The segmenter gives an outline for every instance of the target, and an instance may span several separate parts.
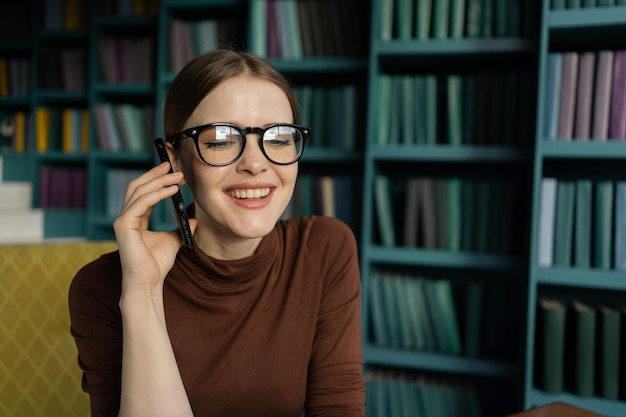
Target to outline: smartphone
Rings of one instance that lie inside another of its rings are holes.
[[[186,208],[180,189],[172,197],[174,207],[178,224],[185,246],[189,250],[194,250],[194,245],[188,217],[186,212]],[[170,168],[169,173],[173,172],[172,166],[167,153],[165,143],[162,138],[157,138],[155,141],[155,145],[160,161],[170,163]]]

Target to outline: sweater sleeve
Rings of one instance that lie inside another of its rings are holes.
[[[78,363],[83,372],[82,383],[83,390],[90,395],[91,417],[117,416],[119,411],[121,383],[122,333],[121,314],[119,308],[119,300],[121,292],[121,269],[117,252],[105,255],[82,268],[75,276],[69,289],[68,300],[71,325],[71,333],[75,340],[78,351]]]
[[[312,248],[319,256],[324,284],[311,360],[309,366],[308,388],[306,408],[308,416],[364,416],[365,385],[363,374],[360,278],[357,247],[353,233],[344,223],[332,218],[320,218],[320,226],[312,236],[311,243],[316,246]]]

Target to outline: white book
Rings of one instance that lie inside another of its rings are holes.
[[[553,262],[553,251],[554,229],[556,198],[557,180],[554,178],[543,178],[541,188],[540,215],[538,236],[539,236],[537,257],[539,266],[550,266]]]

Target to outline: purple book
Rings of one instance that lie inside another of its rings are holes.
[[[619,50],[614,51],[613,72],[609,118],[609,126],[608,135],[609,139],[626,139],[626,50]]]

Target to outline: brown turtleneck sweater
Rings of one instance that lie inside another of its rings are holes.
[[[334,218],[314,217],[279,222],[273,231],[262,240],[255,254],[249,258],[233,261],[216,260],[199,251],[181,249],[164,285],[164,297],[167,325],[180,372],[196,417],[290,416],[298,417],[306,407],[308,416],[364,416],[364,381],[362,373],[360,282],[356,244],[350,229]],[[83,371],[83,389],[90,394],[92,416],[118,416],[120,396],[122,341],[122,322],[119,306],[121,291],[121,271],[118,252],[112,252],[85,266],[74,278],[69,294],[71,329],[78,348],[80,365]]]

